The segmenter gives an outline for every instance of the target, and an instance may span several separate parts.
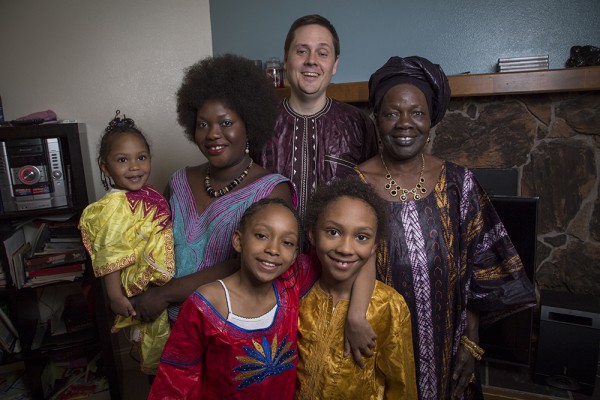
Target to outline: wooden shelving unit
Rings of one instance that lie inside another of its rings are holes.
[[[63,173],[66,178],[69,200],[67,205],[56,207],[31,208],[18,211],[7,211],[6,203],[0,211],[0,248],[4,271],[9,280],[9,286],[0,289],[0,300],[8,306],[8,315],[18,332],[22,348],[21,352],[3,354],[0,358],[0,367],[23,363],[25,367],[25,383],[34,399],[43,398],[42,372],[45,365],[51,360],[62,360],[101,353],[102,358],[103,372],[108,382],[111,399],[116,400],[121,398],[120,384],[110,332],[112,319],[104,297],[104,290],[99,279],[87,279],[92,277],[91,264],[86,260],[86,276],[73,282],[67,281],[49,284],[45,286],[17,288],[10,278],[8,258],[12,255],[6,253],[3,240],[15,231],[15,227],[37,218],[41,219],[50,218],[60,215],[71,215],[78,216],[88,204],[88,199],[82,151],[83,143],[87,143],[85,124],[74,123],[57,123],[27,126],[0,127],[0,142],[5,144],[19,140],[31,140],[56,138],[60,144],[61,153],[64,166]],[[50,338],[49,343],[44,342],[41,347],[34,345],[36,329],[40,324],[47,321],[41,314],[39,304],[43,303],[52,310],[61,308],[44,302],[42,294],[51,290],[55,293],[70,293],[74,287],[89,302],[85,304],[94,310],[89,310],[92,326],[83,330],[70,332]],[[16,156],[11,155],[0,161],[0,173],[8,174],[10,165],[8,159]],[[18,166],[35,161],[36,165],[40,157],[38,152],[45,154],[42,150],[35,150],[35,157],[30,155],[26,162],[19,160]],[[50,156],[49,160],[42,160],[41,165],[49,170],[50,162],[58,162]],[[56,176],[53,172],[48,179]]]
[[[453,75],[448,77],[451,89],[452,97],[465,97],[522,94],[600,90],[600,66],[586,67],[522,72]],[[339,101],[350,103],[368,102],[368,82],[337,83],[329,84],[327,95]],[[283,98],[289,95],[290,88],[277,89],[278,97]]]

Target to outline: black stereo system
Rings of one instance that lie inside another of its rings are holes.
[[[60,138],[30,138],[5,141],[0,141],[0,190],[3,212],[11,212],[67,206],[69,197],[61,148]]]

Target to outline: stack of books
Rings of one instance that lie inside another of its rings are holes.
[[[33,287],[59,281],[78,279],[84,275],[85,268],[86,254],[79,232],[73,221],[63,222],[44,222],[40,223],[31,247],[31,253],[23,259],[25,278],[24,287]]]
[[[10,272],[10,281],[15,288],[20,289],[24,287],[35,287],[61,281],[75,281],[85,275],[87,255],[77,226],[77,221],[69,220],[65,221],[35,220],[20,227],[0,243],[8,264],[8,268],[2,268]],[[0,277],[0,287],[7,285],[6,279],[8,276]]]
[[[539,70],[549,69],[549,58],[547,54],[542,56],[529,56],[523,57],[501,58],[498,59],[498,72],[517,72]]]
[[[40,254],[24,259],[26,280],[23,287],[33,287],[42,284],[64,280],[74,280],[84,275],[86,257],[85,250],[81,249],[64,249],[62,253],[44,254]]]

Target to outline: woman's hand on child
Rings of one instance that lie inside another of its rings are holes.
[[[375,342],[377,337],[371,326],[364,315],[361,317],[353,317],[349,314],[346,322],[344,344],[344,355],[347,356],[351,353],[354,360],[360,368],[364,368],[364,362],[363,357],[371,357],[373,354],[372,350],[375,346]]]
[[[136,315],[136,311],[127,297],[123,296],[112,298],[110,300],[110,305],[111,309],[115,314],[123,316],[123,317],[134,316]]]
[[[163,287],[154,287],[156,288],[151,288],[131,298],[130,299],[136,313],[136,319],[146,322],[152,322],[168,307],[169,303],[164,301],[164,297],[159,295],[160,289]]]

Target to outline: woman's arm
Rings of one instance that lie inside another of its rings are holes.
[[[294,206],[292,199],[291,191],[289,182],[283,182],[279,184],[278,184],[267,197],[272,198],[280,198],[284,200],[291,205]]]
[[[375,267],[376,256],[375,252],[359,272],[353,286],[345,328],[345,356],[351,353],[355,361],[362,369],[364,366],[363,356],[368,357],[373,355],[371,350],[375,345],[376,335],[366,318],[366,313],[370,303],[375,283],[376,274]]]
[[[452,398],[460,398],[470,383],[474,382],[476,361],[475,355],[477,354],[474,349],[469,349],[462,341],[458,348],[455,365],[452,376]],[[467,343],[471,342],[477,345],[479,342],[479,312],[467,309],[467,325],[463,334],[467,339]]]
[[[136,318],[146,322],[152,321],[158,317],[170,304],[178,304],[182,302],[199,287],[203,285],[225,277],[230,275],[239,269],[239,259],[233,258],[226,261],[183,277],[174,278],[162,286],[150,288],[144,292],[130,299],[136,312]]]

